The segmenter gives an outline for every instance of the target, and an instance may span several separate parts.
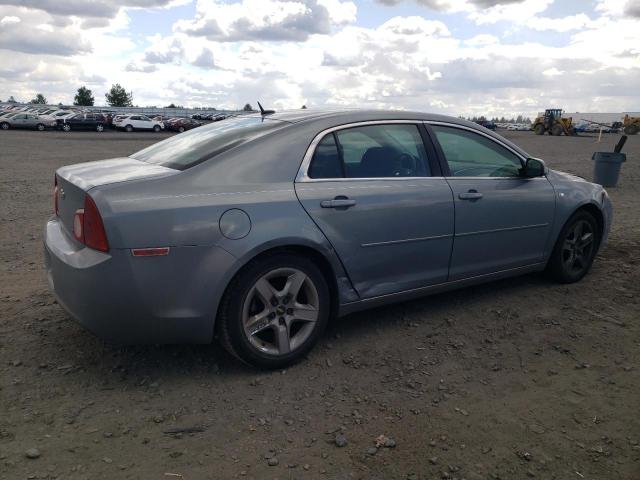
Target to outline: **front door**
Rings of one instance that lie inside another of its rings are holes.
[[[303,170],[296,183],[296,192],[303,206],[334,247],[361,298],[369,298],[439,283],[446,281],[453,236],[453,203],[451,190],[444,178],[431,178],[435,162],[435,153],[432,148],[425,148],[419,126],[412,123],[375,124],[345,127],[326,134],[318,144],[308,165],[303,164]]]
[[[521,157],[505,145],[488,136],[467,129],[451,126],[431,125],[451,172],[447,180],[453,192],[455,205],[455,233],[449,279],[456,280],[537,264],[543,260],[553,222],[555,209],[555,191],[546,177],[528,178],[521,177],[519,171],[522,165]]]

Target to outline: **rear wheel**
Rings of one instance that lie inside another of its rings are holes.
[[[128,132],[132,132],[133,130],[133,129],[132,125],[127,125],[126,124],[125,129]]]
[[[96,127],[96,131],[98,132],[102,132],[104,130],[104,126],[102,124],[98,124]]]
[[[180,133],[183,133],[185,130],[186,129],[182,126],[181,125],[178,129],[179,134]]]
[[[0,124],[0,128],[2,128],[4,130],[8,130],[10,127],[8,123],[4,122]]]
[[[65,123],[64,125],[63,123],[62,129],[63,131],[68,132],[71,130],[71,126],[69,124]]]
[[[161,128],[159,125],[155,125],[153,128],[154,132],[160,132]]]
[[[624,133],[628,135],[634,135],[638,133],[639,130],[640,132],[640,128],[638,125],[633,124],[626,126],[624,129]]]
[[[548,272],[558,281],[562,283],[572,283],[580,280],[589,272],[599,245],[600,235],[598,224],[593,215],[584,210],[575,213],[564,226],[559,236],[547,266]]]
[[[538,124],[534,127],[534,131],[536,135],[542,135],[545,133],[545,129],[544,125],[540,124]]]
[[[272,369],[285,367],[301,359],[317,342],[328,321],[330,312],[330,295],[326,280],[318,267],[309,259],[286,253],[281,253],[259,259],[247,266],[230,284],[220,307],[218,322],[221,343],[234,356],[253,366]]]

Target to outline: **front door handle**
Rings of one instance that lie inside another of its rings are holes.
[[[479,199],[483,197],[483,194],[474,190],[469,190],[469,191],[465,193],[461,193],[458,195],[459,199],[464,200],[475,200]]]
[[[323,200],[320,204],[322,208],[330,208],[345,209],[356,205],[356,201],[349,198],[345,196],[338,196],[331,200]]]

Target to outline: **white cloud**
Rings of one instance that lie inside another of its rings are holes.
[[[249,40],[272,41],[303,41],[313,34],[329,34],[334,26],[345,24],[355,19],[356,6],[351,2],[342,2],[338,0],[243,0],[237,3],[222,3],[217,0],[197,0],[196,17],[191,20],[182,20],[176,23],[175,31],[198,37],[204,37],[210,40],[223,41],[244,41]]]
[[[5,25],[7,24],[18,23],[21,21],[19,17],[15,16],[5,16],[0,19],[0,24]]]
[[[532,114],[554,104],[570,110],[626,110],[638,102],[637,79],[640,74],[640,32],[638,21],[630,15],[628,1],[598,0],[598,10],[588,9],[563,18],[552,18],[547,10],[551,0],[496,1],[492,0],[415,0],[426,7],[423,15],[397,16],[390,7],[387,16],[374,27],[359,26],[355,2],[340,0],[198,0],[193,17],[177,19],[169,33],[142,36],[132,33],[127,8],[169,6],[171,1],[127,0],[122,4],[97,0],[109,13],[102,16],[83,10],[83,16],[64,16],[45,9],[0,6],[0,80],[6,95],[27,99],[40,91],[53,101],[71,101],[76,87],[89,84],[99,102],[112,82],[134,91],[134,102],[141,105],[177,104],[234,108],[258,100],[277,109],[335,105],[432,110],[455,114]],[[428,8],[440,9],[436,21]],[[474,34],[470,39],[464,26],[470,26]],[[30,38],[22,37],[17,27],[29,33]],[[564,34],[548,36],[549,30]],[[400,0],[385,0],[395,5]]]

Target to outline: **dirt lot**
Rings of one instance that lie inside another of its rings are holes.
[[[554,284],[541,275],[531,275],[354,315],[333,323],[320,345],[300,365],[282,372],[261,373],[238,364],[216,345],[120,348],[104,344],[68,318],[47,290],[42,255],[42,227],[52,208],[52,178],[55,168],[67,164],[128,154],[164,136],[155,134],[0,132],[0,272],[0,479],[45,478],[74,479],[224,479],[228,478],[429,479],[640,479],[640,268],[640,136],[628,140],[628,159],[618,188],[610,189],[616,217],[609,244],[582,283],[566,286]],[[594,138],[538,137],[528,132],[511,132],[506,135],[551,166],[591,178],[593,150],[610,150],[616,140],[610,135],[598,146]],[[379,434],[394,440],[389,447],[373,448]]]

